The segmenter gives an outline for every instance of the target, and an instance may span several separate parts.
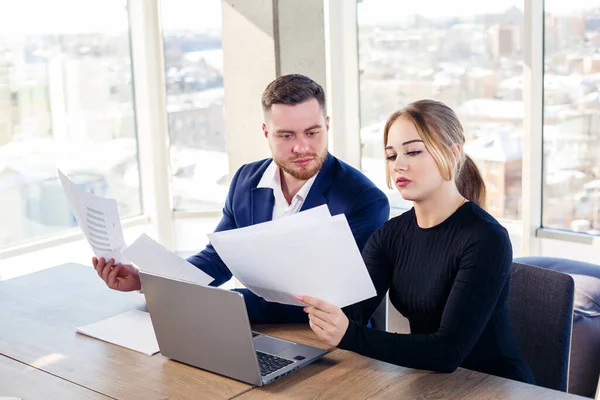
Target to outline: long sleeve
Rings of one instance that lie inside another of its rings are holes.
[[[512,249],[508,235],[503,228],[488,230],[465,247],[458,261],[458,270],[442,313],[439,329],[433,334],[396,334],[370,329],[352,320],[347,331],[338,347],[356,352],[366,356],[407,367],[446,372],[452,372],[465,360],[479,339],[496,307],[501,293],[505,290],[512,259]],[[368,270],[376,269],[376,265],[371,265]],[[367,312],[371,309],[364,307]]]
[[[188,258],[186,260],[215,279],[210,285],[213,286],[219,286],[231,279],[232,273],[221,259],[212,245],[210,243],[200,252]],[[242,166],[233,177],[223,211],[223,215],[221,220],[215,230],[215,232],[229,230],[237,228],[232,207],[232,201],[234,193],[238,180]]]

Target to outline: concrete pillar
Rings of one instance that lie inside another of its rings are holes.
[[[325,30],[323,0],[300,1],[296,0],[222,0],[222,43],[224,59],[225,127],[231,177],[242,164],[258,160],[270,156],[266,139],[262,135],[261,127],[263,116],[260,99],[264,89],[269,82],[282,74],[299,73],[309,76],[326,88]]]

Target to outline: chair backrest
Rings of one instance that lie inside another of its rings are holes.
[[[569,370],[569,385],[568,392],[577,395],[592,398],[596,392],[600,392],[597,388],[600,372],[600,265],[587,263],[575,260],[551,257],[536,257],[530,256],[513,259],[517,262],[536,266],[568,274],[574,279],[575,287],[573,326]]]
[[[531,369],[537,385],[566,392],[568,383],[568,374],[572,327],[574,292],[574,281],[569,275],[525,264],[513,263],[512,269],[508,304],[512,331],[521,354]]]

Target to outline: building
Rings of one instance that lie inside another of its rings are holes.
[[[171,145],[184,146],[207,150],[226,151],[223,98],[224,92],[223,87],[199,92],[175,95],[169,95],[168,100],[168,114],[169,130]]]
[[[497,218],[512,219],[519,219],[521,212],[521,201],[522,161],[521,138],[520,132],[498,129],[492,133],[470,142],[465,145],[465,151],[475,162],[479,168],[487,188],[487,210]]]
[[[466,101],[458,107],[456,111],[462,121],[468,121],[472,123],[504,123],[513,124],[516,126],[521,126],[524,114],[524,106],[522,100],[505,100],[495,99],[479,98]]]
[[[581,41],[584,36],[585,30],[585,21],[583,17],[579,15],[554,15],[546,12],[545,17],[545,50],[551,53],[562,50],[572,50],[581,47]]]
[[[60,141],[67,141],[71,140],[99,142],[122,137],[135,138],[135,125],[133,121],[134,112],[131,91],[131,82],[127,82],[126,72],[117,70],[112,66],[119,65],[118,61],[110,57],[95,57],[71,58],[66,55],[59,55],[52,58],[48,70],[49,94],[52,105],[52,132],[55,138]]]
[[[521,27],[518,25],[497,25],[491,28],[492,52],[493,58],[496,62],[503,58],[514,58],[521,52],[522,48]]]

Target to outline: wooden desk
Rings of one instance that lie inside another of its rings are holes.
[[[159,354],[152,357],[75,333],[75,327],[98,321],[132,309],[143,309],[145,305],[144,296],[138,293],[120,293],[107,288],[92,268],[76,264],[67,264],[26,276],[0,282],[0,353],[87,388],[117,399],[223,399],[230,398],[251,389],[249,385],[166,359]],[[11,389],[12,382],[8,387],[0,386],[4,390]]]
[[[44,399],[79,400],[107,400],[110,398],[69,382],[6,357],[0,355],[0,399],[3,397],[13,397],[30,400]]]
[[[373,399],[506,399],[581,399],[583,398],[564,393],[467,370],[462,368],[451,374],[445,374],[409,369],[367,358],[351,352],[336,349],[324,357],[321,361],[308,366],[273,384],[251,390],[237,397],[236,400],[265,399],[362,399],[366,398]]]
[[[571,400],[585,398],[460,368],[452,374],[445,374],[404,368],[358,355],[358,354],[338,349],[330,349],[330,353],[321,360],[302,369],[273,384],[251,390],[238,396],[235,400],[264,399],[364,399],[388,399],[392,398],[407,399],[541,399]],[[323,348],[327,348],[308,327],[296,325],[277,325],[275,326],[255,326],[255,330],[289,340],[316,346]]]
[[[97,321],[136,308],[144,308],[144,297],[137,293],[120,293],[107,289],[92,268],[74,264],[68,264],[59,267],[0,283],[0,353],[38,369],[27,369],[46,392],[59,380],[60,384],[56,390],[66,389],[75,398],[102,398],[101,394],[117,399],[209,399],[213,398],[260,399],[360,398],[445,399],[575,399],[580,397],[462,369],[450,374],[442,374],[409,369],[378,361],[336,348],[322,359],[268,386],[257,388],[166,359],[160,355],[149,357],[142,354],[75,333],[74,327]],[[256,330],[290,340],[327,348],[306,325],[281,325],[277,326],[255,326]],[[22,367],[16,361],[3,359],[4,364],[0,363],[0,389],[15,391],[23,388],[18,378],[10,379],[11,375],[22,372]],[[56,376],[49,380],[42,370]],[[12,370],[4,380],[4,369]],[[72,382],[60,381],[59,377]]]

